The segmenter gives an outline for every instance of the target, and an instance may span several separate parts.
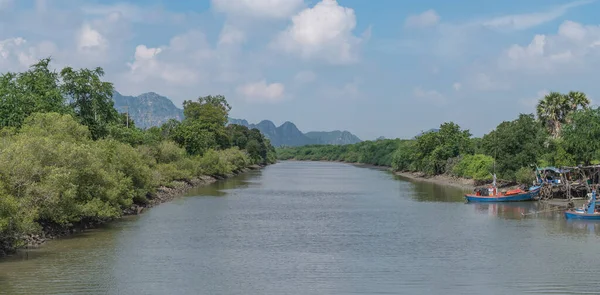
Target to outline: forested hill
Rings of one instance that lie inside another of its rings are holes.
[[[245,126],[249,128],[255,128],[259,130],[268,138],[269,138],[273,146],[300,146],[316,144],[328,144],[337,145],[354,144],[362,141],[357,136],[347,131],[341,131],[337,130],[333,131],[314,131],[306,133],[301,132],[294,123],[288,121],[277,127],[271,120],[264,120],[256,124],[250,124],[247,120],[239,119],[229,118],[229,124],[235,124]]]

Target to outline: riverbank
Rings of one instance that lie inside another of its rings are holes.
[[[423,173],[417,172],[393,172],[395,175],[415,181],[419,181],[454,187],[459,188],[465,190],[472,191],[479,185],[472,179],[460,178],[447,175],[442,175],[428,176]]]
[[[393,171],[392,167],[388,166],[380,166],[371,164],[340,161],[335,161],[321,160],[320,162],[325,162],[342,163],[351,165],[362,168],[369,168],[389,171],[395,175],[414,181],[420,181],[449,186],[471,191],[482,184],[472,179],[462,178],[445,175],[428,176],[421,172],[407,172]],[[297,161],[301,162],[305,160],[288,159],[284,161]]]
[[[257,170],[266,167],[266,165],[251,165],[251,166],[241,169],[223,177],[213,176],[202,176],[191,179],[188,181],[173,181],[170,186],[162,186],[156,189],[156,193],[148,196],[148,201],[144,204],[133,204],[131,207],[124,209],[122,217],[141,214],[147,209],[151,208],[160,204],[168,202],[184,194],[190,190],[195,188],[212,184],[218,181],[224,180],[234,176],[242,174],[252,170]],[[92,229],[106,223],[119,219],[113,219],[101,223],[95,222],[82,222],[67,228],[42,224],[42,231],[38,234],[30,234],[23,237],[24,245],[13,250],[32,248],[38,247],[50,240],[62,238],[83,232],[88,229]],[[0,258],[3,253],[2,247],[0,247]]]

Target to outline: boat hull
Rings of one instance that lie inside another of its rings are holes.
[[[467,202],[513,202],[530,201],[534,200],[539,194],[540,189],[539,187],[526,192],[519,194],[510,195],[490,196],[479,196],[471,194],[465,195]]]
[[[587,220],[600,220],[600,214],[591,214],[584,212],[579,212],[571,210],[567,210],[566,212],[565,210],[565,218],[568,219]]]

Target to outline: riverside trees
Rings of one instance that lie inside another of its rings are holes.
[[[144,204],[150,200],[159,186],[171,186],[174,181],[185,181],[203,175],[223,176],[251,165],[273,163],[275,158],[272,146],[260,133],[242,126],[236,126],[233,134],[225,126],[230,108],[223,96],[200,97],[196,102],[185,102],[184,111],[188,117],[182,122],[172,121],[143,131],[114,109],[112,99],[113,87],[111,83],[102,81],[103,71],[100,67],[93,70],[65,68],[58,73],[50,70],[50,59],[43,59],[23,73],[7,73],[0,76],[0,174],[0,253],[20,245],[23,235],[40,231],[43,226],[68,228],[81,223],[98,223],[120,217],[133,203]]]
[[[600,108],[591,108],[589,98],[582,92],[572,91],[566,94],[553,92],[540,99],[537,108],[537,118],[532,114],[520,114],[517,119],[500,123],[494,130],[480,138],[472,137],[468,131],[451,122],[443,123],[437,132],[427,132],[414,139],[404,140],[389,140],[367,141],[352,145],[338,146],[310,146],[278,149],[279,159],[318,160],[336,160],[390,166],[395,170],[420,172],[431,175],[446,174],[480,180],[492,179],[492,173],[496,172],[499,178],[524,181],[530,176],[534,166],[566,166],[578,164],[590,164],[600,160],[600,119]],[[375,158],[367,157],[367,150],[369,155],[379,155]]]

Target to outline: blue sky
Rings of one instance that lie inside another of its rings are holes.
[[[233,108],[230,116],[256,122],[268,118],[278,124],[292,120],[303,132],[319,130],[349,130],[363,139],[374,139],[380,136],[406,138],[449,121],[454,121],[477,136],[487,133],[502,121],[516,118],[518,113],[534,113],[536,101],[549,91],[583,90],[594,102],[600,91],[595,75],[600,61],[600,2],[594,1],[529,0],[525,1],[357,0],[235,0],[167,1],[0,0],[0,70],[20,71],[42,57],[53,56],[55,67],[102,67],[119,92],[130,95],[153,91],[169,97],[180,107],[184,100],[211,94],[224,94]]]

